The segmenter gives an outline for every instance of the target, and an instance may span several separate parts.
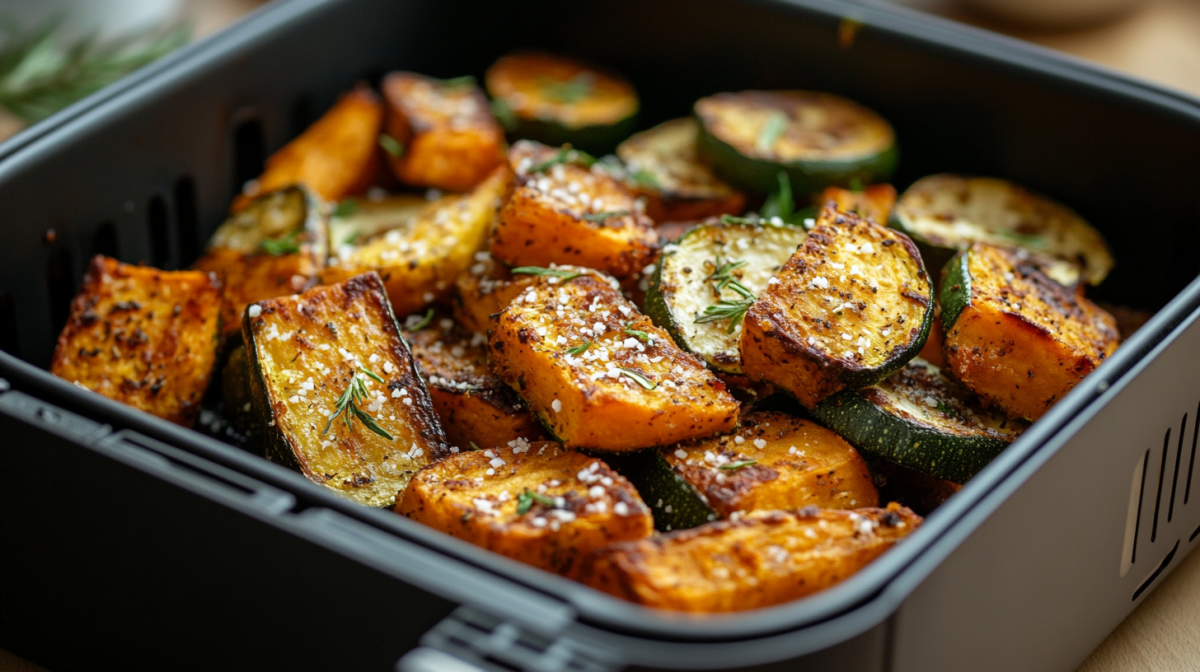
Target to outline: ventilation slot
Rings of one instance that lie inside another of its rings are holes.
[[[1178,549],[1179,543],[1177,540],[1172,549],[1163,559],[1158,566],[1139,586],[1133,594],[1132,599],[1134,602],[1145,592],[1170,564]]]
[[[19,356],[17,333],[17,323],[15,303],[10,293],[0,291],[0,349],[15,356]]]
[[[92,235],[89,258],[98,255],[102,255],[114,258],[119,258],[119,251],[117,233],[115,225],[110,221],[105,221],[98,226],[94,231]]]
[[[46,269],[46,284],[50,302],[51,324],[51,333],[56,334],[60,333],[68,318],[70,309],[70,304],[75,292],[75,284],[71,275],[72,264],[69,252],[63,246],[55,246],[50,252]]]
[[[1193,424],[1192,442],[1184,496],[1184,504],[1187,505],[1189,501],[1198,440],[1200,440],[1200,403],[1198,403],[1197,410]]]
[[[1155,509],[1152,527],[1151,541],[1152,543],[1156,541],[1164,478],[1169,447],[1170,429],[1168,429],[1164,437],[1160,468],[1158,475],[1158,485],[1156,493]]]
[[[161,196],[154,196],[149,203],[147,213],[147,221],[150,240],[151,264],[155,267],[162,269],[169,268],[170,261],[170,241],[168,215],[166,204]]]
[[[1125,577],[1136,561],[1137,541],[1140,530],[1140,522],[1145,485],[1145,473],[1148,466],[1149,450],[1135,463],[1131,485],[1130,500],[1128,506],[1120,573],[1121,577]]]
[[[265,159],[265,143],[263,127],[259,119],[251,118],[242,122],[235,127],[233,135],[234,167],[233,178],[233,194],[237,195],[243,192],[245,184],[261,174]]]
[[[1172,521],[1180,466],[1188,418],[1186,412],[1182,420],[1181,427],[1178,439],[1178,444],[1175,458],[1175,462],[1167,520],[1168,524]]]
[[[618,667],[611,662],[588,655],[563,639],[553,640],[524,631],[515,626],[468,607],[460,607],[450,616],[440,622],[421,639],[422,645],[449,653],[462,660],[488,670],[539,670],[552,669],[564,672],[610,672]]]
[[[195,184],[191,177],[185,175],[176,182],[174,189],[175,217],[177,224],[179,262],[183,265],[189,264],[199,256],[199,220]]]

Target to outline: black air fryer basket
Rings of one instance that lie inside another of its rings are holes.
[[[1198,544],[1200,483],[1193,483],[1200,395],[1200,102],[1009,40],[887,6],[830,0],[474,3],[463,1],[293,0],[274,4],[227,32],[183,50],[12,139],[0,151],[0,456],[8,475],[0,493],[0,645],[50,668],[539,670],[698,669],[930,671],[951,670],[1071,670]],[[258,174],[265,156],[301,131],[353,83],[401,68],[443,77],[480,73],[496,57],[519,46],[571,52],[627,73],[643,95],[643,126],[688,113],[692,101],[711,92],[752,88],[806,88],[840,93],[877,110],[895,125],[903,153],[897,187],[933,172],[1004,176],[1069,204],[1104,232],[1119,266],[1094,294],[1098,299],[1158,313],[1121,349],[897,547],[846,582],[802,601],[739,615],[692,617],[648,611],[439,534],[392,513],[357,507],[265,460],[74,387],[44,371],[87,260],[96,252],[173,269],[192,262],[244,181]]]

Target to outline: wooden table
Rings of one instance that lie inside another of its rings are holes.
[[[960,21],[1004,33],[1068,53],[1147,80],[1200,96],[1200,0],[1153,0],[1131,14],[1100,25],[1068,31],[1045,31],[1003,24],[971,12],[948,0],[904,0],[904,4]],[[1200,552],[1187,557],[1174,571],[1083,663],[1077,672],[1200,672]],[[192,0],[197,33],[203,35],[214,31],[262,3],[262,0]],[[0,672],[45,672],[41,668],[0,649]]]

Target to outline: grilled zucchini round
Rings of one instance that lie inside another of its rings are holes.
[[[808,199],[830,185],[847,186],[856,181],[864,184],[887,180],[899,159],[894,131],[888,122],[875,112],[844,98],[832,94],[804,91],[745,91],[737,93],[721,93],[696,101],[694,113],[700,125],[698,148],[701,156],[710,161],[721,175],[737,186],[759,193],[766,193],[775,188],[777,172],[785,171],[797,196]]]

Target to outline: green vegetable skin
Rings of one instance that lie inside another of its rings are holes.
[[[828,186],[848,187],[855,182],[866,184],[888,180],[898,161],[898,151],[891,126],[875,113],[841,97],[821,93],[797,91],[746,91],[738,93],[723,93],[698,100],[693,111],[701,127],[697,145],[700,155],[710,161],[721,175],[737,186],[759,193],[768,193],[776,187],[776,176],[781,170],[788,176],[793,190],[801,198],[814,196]],[[824,134],[834,141],[819,148],[792,141],[792,137],[812,137],[835,125],[854,127],[855,133]],[[814,113],[803,115],[804,122],[797,120],[801,108]]]
[[[644,501],[650,508],[658,531],[667,531],[692,528],[717,519],[717,515],[692,486],[674,472],[659,450],[652,449],[624,455],[604,454],[604,460],[633,484]]]

